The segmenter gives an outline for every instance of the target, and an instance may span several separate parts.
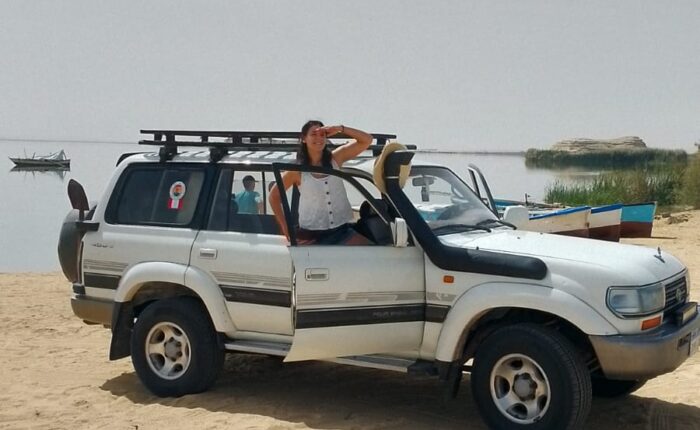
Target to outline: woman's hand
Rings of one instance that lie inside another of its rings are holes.
[[[340,134],[344,132],[344,126],[340,125],[336,125],[334,126],[330,126],[320,127],[312,131],[312,135],[314,133],[318,133],[322,135],[327,138],[330,137]]]
[[[335,133],[341,133],[350,138],[355,140],[340,146],[333,150],[333,157],[336,163],[340,166],[346,161],[356,157],[364,151],[372,144],[373,136],[363,131],[346,126],[341,125],[339,126],[324,127]]]

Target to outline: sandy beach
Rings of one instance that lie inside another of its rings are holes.
[[[315,362],[284,365],[277,359],[247,355],[229,355],[223,374],[210,392],[173,399],[153,397],[138,381],[129,359],[110,362],[107,357],[111,332],[99,326],[88,326],[73,316],[69,303],[70,285],[60,273],[40,274],[0,274],[0,429],[74,429],[78,428],[141,429],[179,428],[290,429],[485,429],[473,402],[466,378],[455,402],[443,403],[440,383],[433,379],[410,378],[401,374]],[[673,373],[656,378],[630,397],[614,400],[595,399],[587,428],[602,430],[640,429],[700,429],[700,354],[696,354]],[[700,300],[700,211],[682,213],[689,220],[669,225],[667,217],[656,221],[653,238],[624,241],[661,248],[677,256],[690,268],[692,275],[691,299]]]

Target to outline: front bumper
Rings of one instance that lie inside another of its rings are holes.
[[[110,300],[97,299],[93,298],[89,298],[81,294],[75,294],[71,299],[71,306],[74,314],[83,320],[87,323],[97,324],[101,324],[106,327],[110,327],[112,322],[112,315],[114,306],[114,302]]]
[[[648,379],[674,370],[690,356],[697,351],[698,343],[697,339],[700,335],[700,306],[693,302],[696,307],[696,314],[682,326],[671,323],[665,324],[652,332],[636,335],[589,336],[604,375],[609,379],[628,380],[635,380]]]

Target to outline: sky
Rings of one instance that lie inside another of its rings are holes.
[[[690,149],[700,140],[700,2],[695,0],[653,1],[648,0],[530,1],[379,1],[375,0],[197,1],[3,0],[0,4],[0,138],[137,141],[143,128],[229,130],[298,130],[307,119],[320,119],[329,124],[344,124],[372,132],[397,133],[400,141],[428,149],[475,151],[523,150],[530,147],[547,148],[558,140],[579,137],[604,138],[637,135],[654,147]]]

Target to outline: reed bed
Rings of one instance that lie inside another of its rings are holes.
[[[693,156],[686,169],[682,188],[679,194],[679,199],[681,203],[690,205],[697,209],[700,209],[700,151]]]
[[[525,155],[525,162],[528,167],[559,168],[574,167],[588,167],[604,169],[609,168],[623,168],[642,167],[646,168],[674,164],[688,164],[688,154],[682,150],[646,149],[637,149],[575,153],[563,151],[551,150],[529,149]]]
[[[568,184],[557,181],[546,189],[545,201],[549,203],[559,203],[567,205],[589,205],[594,206],[615,203],[633,203],[649,201],[655,201],[661,206],[667,206],[686,203],[685,189],[687,181],[686,172],[691,170],[682,165],[673,163],[660,168],[608,172],[600,174],[592,179],[573,184]],[[694,189],[689,195],[698,196],[700,190]],[[700,179],[700,168],[696,174]],[[700,182],[694,184],[700,189]]]

